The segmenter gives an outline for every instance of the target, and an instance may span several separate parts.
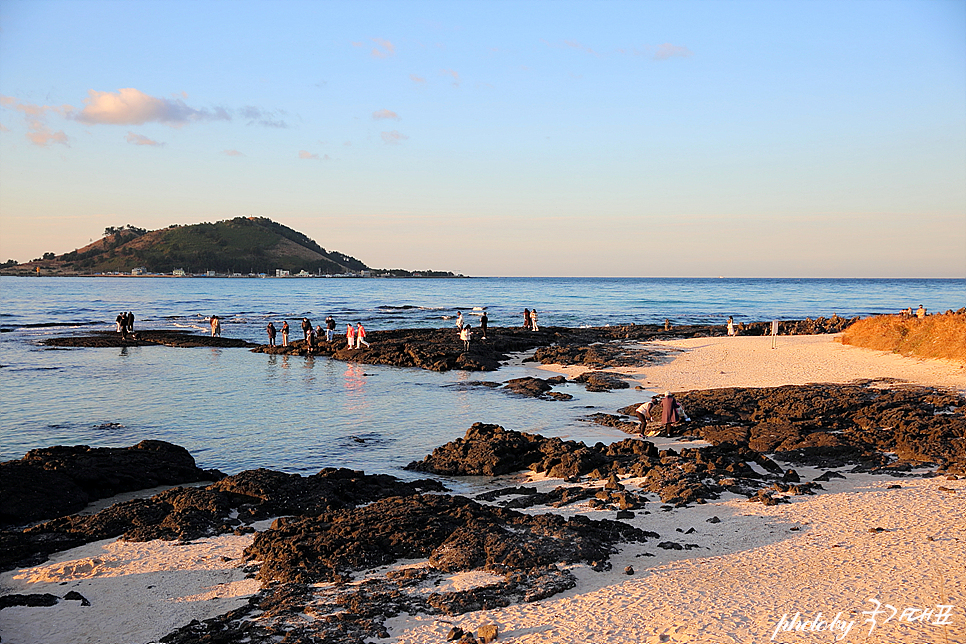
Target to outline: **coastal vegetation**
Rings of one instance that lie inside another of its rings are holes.
[[[928,315],[922,318],[900,315],[883,315],[862,319],[849,326],[843,333],[842,342],[849,345],[891,352],[914,357],[947,359],[966,364],[966,309],[935,315]]]
[[[344,253],[327,250],[304,234],[267,218],[257,217],[237,217],[230,220],[190,225],[172,225],[162,229],[150,231],[130,225],[106,228],[103,237],[82,248],[59,255],[50,251],[29,263],[8,262],[0,266],[4,274],[83,275],[112,273],[181,274],[275,274],[278,270],[290,274],[335,275],[373,271],[365,263]],[[381,271],[390,276],[412,276],[412,272],[399,269]],[[448,276],[453,274],[426,270],[425,275]]]

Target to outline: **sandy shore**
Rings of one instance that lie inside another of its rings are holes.
[[[582,565],[572,568],[579,581],[576,589],[543,601],[451,617],[403,616],[387,621],[394,643],[440,643],[454,624],[469,630],[491,623],[499,626],[501,643],[759,643],[876,642],[882,644],[966,642],[966,523],[961,519],[966,480],[848,474],[845,480],[832,479],[816,496],[792,496],[789,504],[766,506],[729,493],[709,504],[663,511],[654,500],[630,522],[638,527],[660,533],[662,539],[626,546],[612,560],[613,570],[599,574]],[[51,608],[12,607],[0,612],[0,636],[5,643],[146,644],[190,621],[223,613],[241,604],[258,587],[241,569],[241,551],[252,539],[227,535],[190,544],[101,542],[59,554],[43,566],[4,573],[0,578],[2,593],[64,593],[76,589],[92,606],[66,600]],[[675,391],[737,386],[767,386],[889,378],[966,392],[966,368],[942,362],[917,360],[842,345],[829,336],[779,337],[777,350],[763,337],[709,338],[653,343],[671,356],[663,364],[628,370],[648,389]],[[454,589],[489,583],[491,575],[463,573],[449,581]],[[613,519],[613,512],[592,511],[582,502],[561,512]],[[688,550],[661,549],[656,543],[667,540],[687,546]],[[812,480],[820,471],[798,467],[803,480]],[[553,371],[581,373],[587,368],[551,367]],[[560,482],[543,479],[535,482],[550,489]],[[627,478],[621,482],[634,490],[641,481]],[[655,439],[659,447],[677,446],[668,439]],[[879,601],[882,612],[871,614]]]
[[[656,391],[680,391],[735,387],[764,387],[813,383],[844,383],[867,379],[893,379],[911,383],[950,389],[966,394],[966,365],[939,360],[925,360],[845,345],[840,342],[840,334],[803,336],[779,336],[776,340],[776,349],[772,349],[772,338],[765,336],[717,337],[648,342],[644,346],[666,353],[667,359],[661,363],[638,368],[607,369],[628,374],[648,389]],[[572,377],[588,370],[585,366],[545,365],[546,369]]]

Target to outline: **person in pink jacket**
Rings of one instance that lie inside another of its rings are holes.
[[[363,343],[369,349],[370,345],[366,340],[366,333],[364,328],[362,324],[358,322],[356,333],[356,345],[355,345],[358,350],[361,346]]]
[[[347,324],[346,338],[347,340],[347,348],[351,349],[355,349],[355,330],[352,324]]]

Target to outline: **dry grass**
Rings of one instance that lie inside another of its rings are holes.
[[[947,359],[966,364],[966,314],[957,312],[937,315],[929,315],[922,319],[912,318],[899,315],[889,315],[866,318],[851,325],[843,333],[842,342],[849,345],[892,352],[914,357]]]

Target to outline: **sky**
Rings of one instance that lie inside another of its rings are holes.
[[[111,225],[156,228],[249,216],[268,217],[375,268],[434,269],[479,276],[966,277],[966,0],[872,1],[499,1],[393,2],[0,0],[0,259],[28,260],[85,246]]]

